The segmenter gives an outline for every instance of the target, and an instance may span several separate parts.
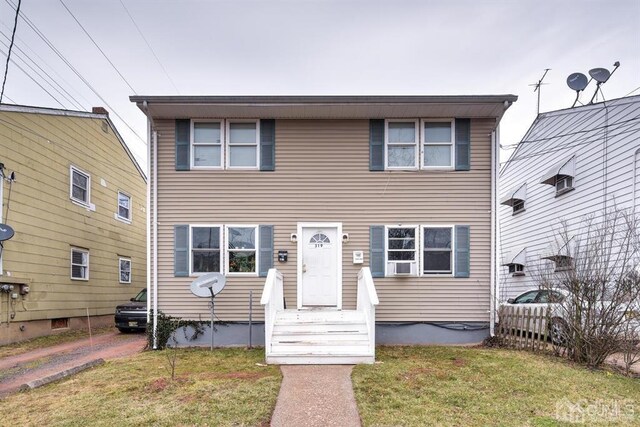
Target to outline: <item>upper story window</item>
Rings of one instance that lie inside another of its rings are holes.
[[[556,190],[556,197],[557,197],[573,190],[574,178],[576,175],[575,169],[576,157],[572,156],[552,166],[540,179],[540,183],[554,186]]]
[[[416,120],[410,121],[394,121],[388,120],[386,123],[386,165],[387,169],[417,169],[417,154],[418,128]]]
[[[76,280],[89,280],[89,251],[84,249],[76,248],[71,248],[71,279]]]
[[[89,174],[71,165],[70,170],[70,197],[72,200],[84,205],[90,205],[90,198],[91,178]]]
[[[259,132],[259,127],[257,119],[250,121],[228,121],[228,151],[227,166],[230,168],[258,168]]]
[[[513,211],[513,215],[520,213],[525,211],[525,205],[527,194],[527,186],[526,182],[519,185],[508,190],[506,194],[500,199],[500,204],[504,205],[511,206]]]
[[[122,256],[119,260],[119,283],[127,284],[131,284],[131,259],[127,258],[122,258]]]
[[[192,152],[191,164],[193,168],[220,168],[222,165],[223,147],[222,140],[222,121],[192,121],[192,138],[191,142],[192,146],[191,154]]]
[[[118,207],[117,218],[124,221],[129,222],[131,221],[131,197],[125,193],[118,191]]]
[[[422,133],[423,151],[422,168],[452,168],[454,155],[454,121],[450,120],[444,121],[440,120],[436,121],[427,120],[423,120]]]
[[[221,273],[221,226],[190,226],[190,274],[206,273],[215,272]]]
[[[556,187],[556,195],[560,195],[565,193],[573,189],[573,177],[569,176],[557,176],[555,185]]]
[[[257,226],[226,226],[227,244],[227,272],[230,274],[257,274],[257,254],[256,250],[257,246]]]
[[[452,243],[453,227],[435,227],[425,226],[423,229],[423,274],[451,274],[453,270],[453,258],[452,253],[453,247]]]

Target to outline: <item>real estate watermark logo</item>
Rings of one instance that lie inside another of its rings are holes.
[[[628,399],[621,400],[613,399],[606,400],[602,399],[591,401],[584,399],[573,401],[566,399],[562,399],[556,403],[556,419],[564,422],[588,424],[593,423],[612,422],[610,423],[633,420],[635,415],[635,406],[633,401]]]

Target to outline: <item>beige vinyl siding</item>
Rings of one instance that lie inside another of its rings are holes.
[[[467,279],[444,277],[384,278],[374,280],[381,301],[376,313],[378,321],[488,321],[490,296],[490,137],[495,120],[471,120],[471,172],[398,171],[390,172],[369,172],[369,120],[276,120],[276,172],[242,171],[175,171],[174,120],[155,120],[159,135],[158,218],[159,301],[161,310],[173,315],[195,319],[208,316],[207,301],[192,296],[189,289],[190,278],[173,278],[173,228],[175,224],[274,224],[274,252],[288,250],[289,262],[274,264],[283,273],[287,307],[296,308],[297,281],[296,277],[297,255],[296,243],[290,242],[290,234],[297,232],[297,222],[341,222],[343,233],[349,233],[350,241],[343,245],[343,309],[354,309],[356,304],[356,276],[362,265],[352,264],[352,251],[361,250],[365,252],[365,267],[369,262],[369,226],[404,224],[467,224],[471,226],[471,277]],[[222,320],[247,320],[249,291],[253,290],[254,314],[261,319],[264,311],[258,306],[265,278],[228,277],[227,286],[216,300],[216,312]]]
[[[64,317],[86,316],[88,308],[91,315],[113,314],[116,305],[129,299],[146,286],[146,252],[145,248],[146,218],[146,184],[110,127],[104,132],[104,119],[30,113],[0,112],[0,159],[8,171],[15,171],[17,181],[13,183],[7,223],[15,229],[15,236],[4,244],[2,280],[27,281],[31,290],[22,303],[19,298],[15,306],[16,322]],[[95,212],[70,201],[70,168],[71,164],[91,175],[90,202],[95,205]],[[89,281],[70,280],[71,246],[89,250]],[[115,219],[117,208],[117,194],[120,189],[132,196],[132,223],[126,224]],[[132,284],[119,284],[118,256],[130,257],[132,261]],[[5,182],[4,201],[5,210],[9,195],[9,184]],[[5,307],[0,307],[0,315],[6,316]],[[101,179],[105,180],[106,186],[101,185]]]

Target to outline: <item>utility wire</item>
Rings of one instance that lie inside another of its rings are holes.
[[[168,80],[178,94],[180,93],[177,87],[162,63],[154,50],[147,39],[144,34],[139,27],[128,9],[122,0],[120,2],[125,11],[131,20],[133,24],[151,52],[160,66]]]
[[[25,73],[29,78],[35,81],[33,74],[39,77],[42,81],[46,83],[50,86],[68,102],[72,104],[75,108],[82,109],[82,107],[73,100],[68,97],[56,87],[55,82],[50,76],[48,76],[50,80],[46,78],[37,70],[22,57],[16,54],[19,52],[15,52],[14,56],[11,58],[11,62],[24,71],[17,63],[14,58],[20,59],[24,64],[27,67],[33,72],[31,73]],[[1,42],[5,47],[9,46],[4,41],[0,40],[0,44]],[[57,99],[56,98],[56,102],[62,105]],[[14,48],[19,48],[16,44]],[[61,86],[62,91],[66,92]],[[34,62],[35,65],[38,66],[38,64]],[[5,35],[1,32],[0,30],[0,34]],[[43,70],[42,70],[45,74],[47,73]],[[53,81],[55,83],[50,83]],[[53,97],[51,93],[50,96]]]
[[[137,93],[118,69],[89,33],[67,6],[64,2],[64,0],[59,0],[60,2],[67,11],[95,46],[109,63],[112,67],[125,83],[133,93],[137,95]]]
[[[640,86],[636,88],[631,91],[625,95],[623,96],[626,97],[630,95],[639,90],[640,90]]]
[[[109,109],[145,146],[147,143],[118,113],[97,91],[84,77],[66,58],[26,15],[24,12],[20,12],[20,16],[25,22],[70,69],[101,101],[105,105],[109,108]],[[4,0],[15,9],[17,7],[9,0]]]
[[[8,53],[6,60],[4,75],[3,79],[2,88],[0,92],[0,104],[2,103],[2,99],[4,95],[5,87],[8,71],[10,60],[11,53],[14,42],[15,35],[17,27],[18,18],[21,4],[21,0],[18,0],[12,33],[12,35]]]

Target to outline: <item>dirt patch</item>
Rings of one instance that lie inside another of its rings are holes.
[[[207,373],[200,376],[204,379],[218,380],[221,379],[236,379],[241,380],[254,381],[266,377],[270,376],[270,374],[262,372],[230,372],[228,373]]]
[[[467,362],[463,359],[457,358],[453,358],[452,360],[452,364],[457,367],[463,367],[467,365]]]
[[[398,375],[397,379],[404,382],[408,383],[411,387],[420,387],[424,385],[427,380],[435,378],[439,380],[444,380],[450,377],[449,376],[448,373],[444,371],[430,368],[426,367],[421,367],[419,368],[415,368],[403,373]]]
[[[165,390],[169,384],[169,380],[165,378],[158,378],[145,387],[145,390],[149,392],[155,393],[160,392]]]

